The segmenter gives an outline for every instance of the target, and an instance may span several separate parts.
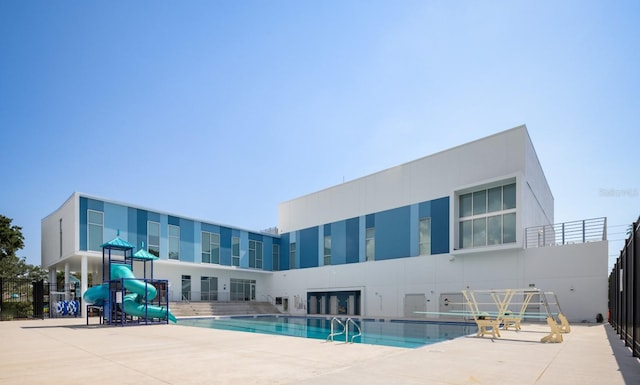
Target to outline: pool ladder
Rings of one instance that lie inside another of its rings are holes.
[[[353,343],[354,338],[362,336],[362,332],[360,327],[352,318],[348,318],[344,323],[336,317],[332,317],[330,328],[330,333],[326,340],[329,341],[330,339],[333,343],[335,337],[344,334],[345,336],[345,343]],[[357,333],[351,336],[351,340],[349,340],[349,325],[352,324]],[[337,323],[342,327],[342,331],[334,331],[336,330],[335,326]]]

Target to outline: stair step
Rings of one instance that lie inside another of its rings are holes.
[[[184,302],[170,302],[169,308],[174,315],[178,317],[195,316],[235,315],[270,314],[280,313],[275,306],[268,302],[242,301],[244,302]]]

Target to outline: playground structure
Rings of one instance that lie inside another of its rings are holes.
[[[132,256],[134,246],[119,238],[119,233],[116,238],[102,245],[103,252],[102,265],[102,284],[87,289],[83,295],[83,299],[87,306],[87,312],[97,307],[101,315],[101,323],[120,326],[176,322],[175,316],[169,311],[167,290],[169,281],[153,279],[153,261],[159,259],[142,248]],[[143,267],[143,278],[136,278],[133,272],[134,262],[141,262]],[[147,263],[150,263],[150,277],[147,279]]]
[[[526,289],[478,290],[466,290],[462,292],[469,310],[465,315],[471,316],[478,326],[478,336],[491,335],[492,338],[500,337],[500,324],[506,331],[512,325],[516,331],[521,331],[521,323],[523,319],[545,320],[550,328],[550,333],[546,336],[541,338],[540,342],[547,342],[558,343],[563,342],[562,333],[570,333],[570,326],[565,315],[563,314],[556,294],[552,292],[543,292],[535,288]],[[510,305],[519,305],[519,311],[515,312],[510,309]],[[522,302],[518,302],[513,298],[522,298]],[[552,311],[552,306],[556,308],[557,312]],[[539,309],[541,304],[544,309]]]

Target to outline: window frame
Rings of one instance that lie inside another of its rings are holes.
[[[86,244],[87,251],[102,251],[101,245],[104,244],[104,212],[90,209],[87,209],[87,246]],[[100,235],[100,240],[97,244],[97,248],[93,249],[92,244],[91,228],[97,228],[98,226],[101,230],[99,231]],[[102,223],[98,224],[98,223],[91,222],[91,217],[90,213],[100,214]]]
[[[216,264],[220,265],[220,234],[212,232],[206,231],[201,231],[201,263]],[[206,243],[204,239],[205,235],[208,237],[209,241]],[[205,260],[205,255],[208,255],[208,260],[209,261]],[[205,243],[206,245],[208,251],[205,251]]]
[[[295,269],[296,249],[296,242],[292,242],[290,243],[289,254],[289,269]]]
[[[234,266],[240,266],[240,255],[241,251],[240,242],[240,237],[234,236],[232,236],[232,241],[231,250],[232,258],[231,265]],[[237,249],[237,254],[236,252]]]
[[[160,226],[160,222],[148,220],[147,223],[147,252],[151,253],[157,257],[160,257],[160,243],[161,235]],[[158,240],[157,244],[151,242],[151,232],[150,230],[152,225],[157,225],[157,236]]]
[[[168,241],[168,259],[173,260],[180,260],[180,226],[174,225],[168,225],[167,237]],[[177,248],[174,252],[172,245],[172,241],[177,242]],[[177,229],[177,235],[172,235],[172,229]],[[175,257],[171,257],[173,253],[175,253]]]
[[[256,240],[249,240],[249,247],[248,251],[249,255],[249,268],[263,269],[263,242]]]
[[[419,255],[431,255],[431,217],[424,217],[419,219],[418,228],[418,247]],[[428,223],[428,233],[426,234],[422,232],[422,223]]]
[[[370,227],[365,229],[365,261],[375,261],[375,227]]]
[[[326,266],[331,265],[331,235],[324,235],[323,240],[323,265]]]
[[[457,222],[458,238],[458,250],[467,250],[485,247],[507,246],[517,244],[517,232],[516,225],[518,202],[516,181],[504,181],[500,184],[490,187],[480,188],[460,194],[457,196],[458,212]],[[505,217],[509,218],[509,228],[505,228]],[[496,194],[500,199],[500,205],[495,202]],[[478,198],[484,195],[484,201]],[[495,230],[499,230],[499,237],[498,237]],[[476,208],[476,203],[481,206]]]

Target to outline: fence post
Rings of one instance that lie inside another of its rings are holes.
[[[33,292],[33,318],[39,318],[44,319],[44,282],[41,278],[41,280],[32,282]]]

